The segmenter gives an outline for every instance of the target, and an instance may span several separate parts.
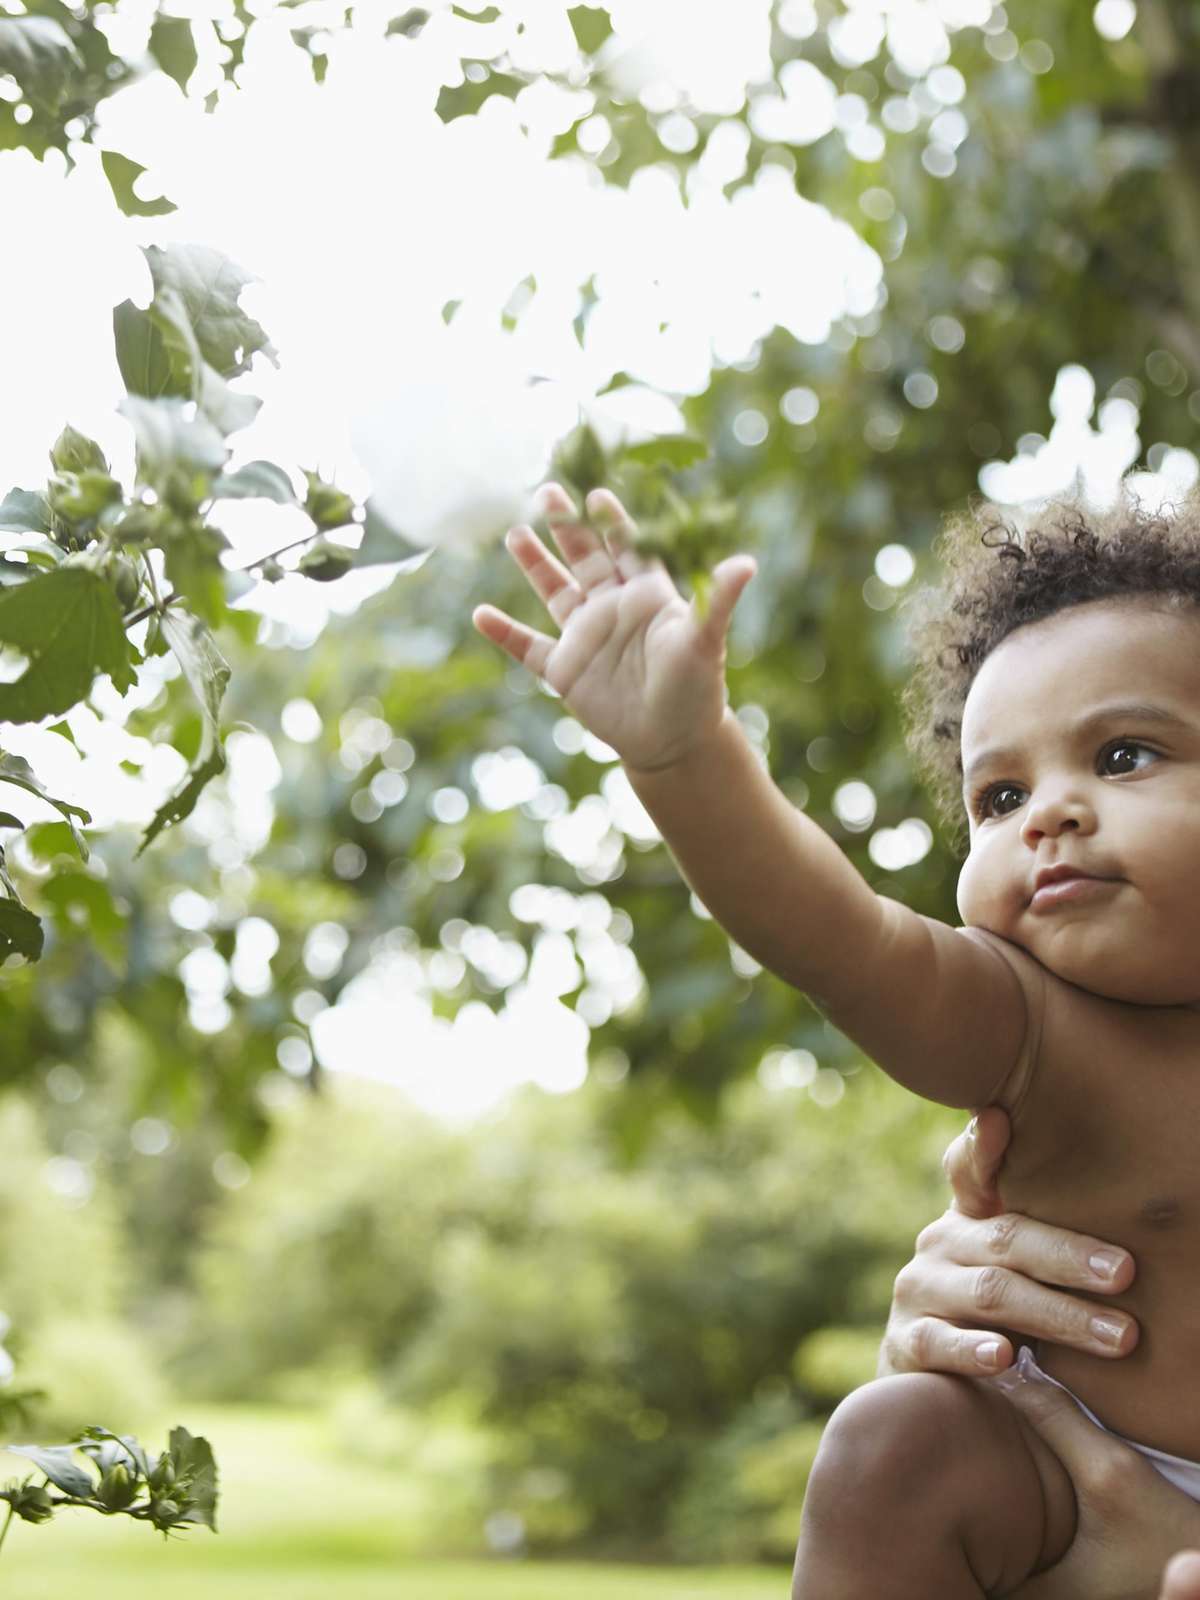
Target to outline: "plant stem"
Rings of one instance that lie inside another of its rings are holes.
[[[249,573],[268,562],[322,535],[324,531],[315,527],[313,531],[258,559],[242,568],[232,568],[226,570],[239,573]],[[182,598],[178,591],[172,591],[163,600],[156,599],[155,603],[141,608],[125,619],[126,629],[152,615],[165,609]]]
[[[10,1503],[8,1508],[8,1512],[4,1522],[3,1527],[0,1531],[0,1547],[2,1547],[14,1514],[15,1507]]]

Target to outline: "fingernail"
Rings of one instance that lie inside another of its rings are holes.
[[[999,1341],[984,1341],[976,1346],[975,1353],[977,1363],[983,1368],[994,1369],[998,1366],[1001,1346]]]
[[[1097,1341],[1107,1346],[1118,1347],[1125,1333],[1125,1323],[1111,1317],[1097,1316],[1090,1320],[1090,1331]]]
[[[1095,1276],[1105,1281],[1112,1281],[1124,1260],[1123,1252],[1108,1250],[1102,1250],[1094,1253],[1089,1257],[1089,1264]]]

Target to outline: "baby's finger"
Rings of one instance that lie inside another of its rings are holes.
[[[575,580],[585,593],[621,581],[614,559],[595,531],[580,519],[572,501],[559,484],[548,483],[539,491],[538,500],[554,540],[565,559]]]
[[[724,640],[733,611],[742,593],[757,571],[757,564],[752,556],[741,554],[722,561],[713,569],[713,586],[702,630],[714,645],[720,645]]]
[[[556,641],[518,622],[494,606],[482,605],[473,610],[472,621],[479,632],[544,681],[547,665]]]
[[[505,540],[506,547],[518,563],[532,587],[542,600],[555,623],[561,629],[569,616],[583,600],[583,591],[565,567],[555,559],[532,529],[526,525],[519,525],[509,530]]]
[[[607,489],[595,489],[588,495],[585,503],[588,514],[601,533],[622,580],[628,580],[645,569],[646,564],[638,555],[635,548],[636,528],[628,513],[615,495]]]

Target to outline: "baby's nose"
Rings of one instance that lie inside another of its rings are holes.
[[[1070,831],[1089,831],[1095,824],[1094,814],[1083,796],[1066,791],[1035,796],[1027,807],[1024,821],[1023,834],[1027,842],[1034,843],[1044,837],[1056,837]]]

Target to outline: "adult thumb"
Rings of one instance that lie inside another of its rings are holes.
[[[725,559],[713,569],[711,590],[708,599],[707,611],[702,630],[715,642],[722,640],[726,634],[733,611],[742,593],[757,571],[757,562],[752,555],[741,553]]]
[[[1069,1392],[1037,1371],[1028,1348],[1022,1348],[1013,1367],[991,1380],[1005,1395],[1056,1454],[1076,1484],[1087,1479],[1090,1470],[1095,1471],[1098,1453],[1106,1449],[1124,1450],[1128,1448],[1090,1420]]]
[[[1164,1576],[1161,1600],[1200,1600],[1200,1551],[1181,1551],[1169,1561]]]

